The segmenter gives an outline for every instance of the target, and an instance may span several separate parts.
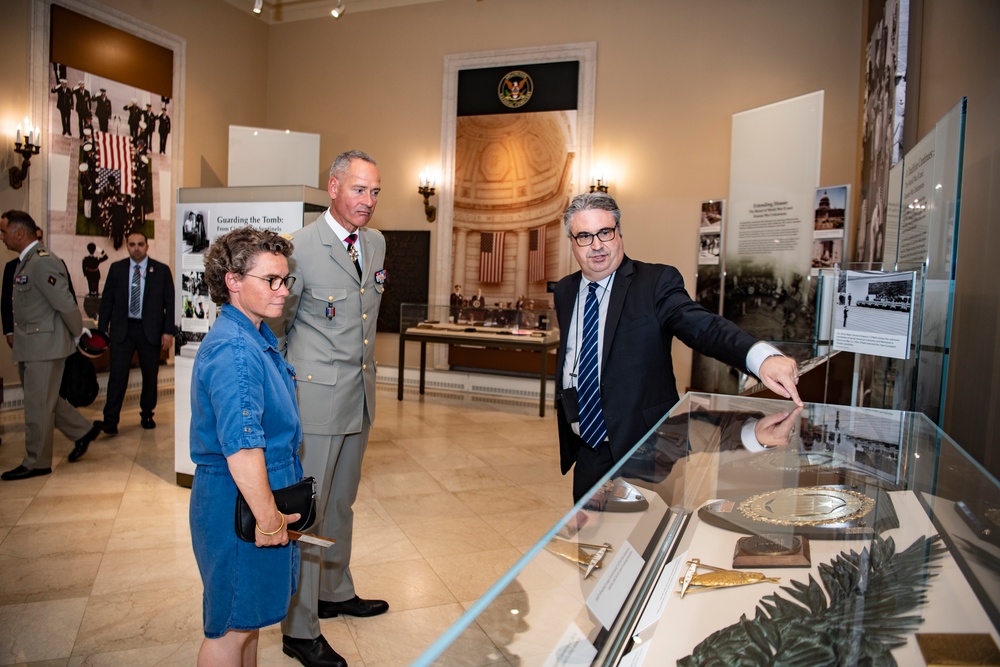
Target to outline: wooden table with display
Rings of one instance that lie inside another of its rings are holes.
[[[540,384],[539,407],[539,416],[544,417],[545,411],[547,372],[547,363],[549,352],[558,348],[560,338],[558,330],[545,331],[521,329],[504,329],[485,327],[478,327],[429,322],[422,322],[414,326],[406,328],[400,335],[398,385],[398,400],[403,400],[405,357],[405,344],[411,341],[420,343],[420,361],[419,392],[422,396],[425,392],[426,346],[430,343],[499,349],[540,352],[539,377]]]

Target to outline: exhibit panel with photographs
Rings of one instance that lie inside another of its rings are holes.
[[[721,314],[724,264],[722,257],[725,228],[725,199],[711,199],[702,201],[698,227],[698,244],[697,267],[693,297],[695,301],[713,313]],[[729,374],[729,368],[720,362],[696,351],[692,351],[691,386],[697,390],[724,393],[734,393],[737,386],[735,376]]]
[[[833,327],[833,349],[873,355],[906,359],[910,357],[917,272],[902,272],[860,271],[846,270],[840,272],[837,280],[838,294],[834,308]]]
[[[847,244],[846,232],[849,226],[850,185],[833,186],[816,189],[813,232],[812,277],[818,276],[820,269],[831,268],[844,262],[846,258],[844,254]]]
[[[974,646],[988,664],[997,651],[1000,547],[989,526],[1000,525],[1000,487],[922,414],[809,403],[789,413],[787,401],[687,393],[663,419],[534,545],[413,664],[509,662],[524,665],[600,664],[605,665],[838,664],[837,655],[850,664],[947,664]],[[744,436],[748,428],[776,447],[762,449]]]
[[[179,250],[175,257],[176,307],[180,315],[180,325],[175,340],[180,352],[175,356],[174,381],[178,395],[188,395],[198,346],[210,329],[217,316],[219,307],[211,301],[204,277],[204,256],[213,239],[232,230],[248,226],[288,235],[313,220],[330,205],[329,195],[325,190],[304,186],[250,186],[231,188],[182,188],[177,190],[175,242]],[[195,468],[190,456],[188,433],[191,416],[191,405],[186,401],[178,402],[175,408],[174,466],[178,484],[190,487]]]
[[[204,255],[213,239],[234,229],[249,226],[282,234],[293,232],[303,226],[305,215],[303,201],[190,201],[198,189],[179,189],[176,218],[179,222],[176,234],[178,251],[175,270],[180,282],[178,289],[178,311],[180,315],[179,346],[202,340],[211,327],[216,317],[218,307],[209,299],[207,286],[204,281]],[[213,200],[226,193],[233,197],[252,197],[242,189],[207,189]],[[292,187],[291,190],[301,193],[304,187]]]
[[[966,106],[966,101],[963,97],[936,123],[934,128],[890,171],[889,211],[896,211],[886,226],[885,261],[874,264],[848,264],[846,268],[900,270],[916,269],[922,276],[915,300],[914,328],[911,334],[912,348],[919,353],[905,360],[882,357],[859,357],[855,395],[862,406],[919,410],[939,424],[943,419],[946,390],[946,369],[949,355],[957,254]]]
[[[900,160],[901,156],[906,90],[909,7],[909,0],[882,0],[870,4],[871,11],[878,14],[870,17],[872,28],[866,47],[862,150],[861,199],[856,252],[853,257],[856,261],[870,263],[883,261],[886,240],[889,194],[887,190],[890,168]]]
[[[803,342],[815,340],[815,285],[811,275],[816,190],[819,179],[824,94],[820,91],[732,115],[733,125],[726,236],[724,240],[725,276],[724,316],[757,337],[769,341]]]

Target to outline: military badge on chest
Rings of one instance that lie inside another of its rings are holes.
[[[380,285],[384,284],[387,280],[387,273],[385,269],[382,269],[375,273],[374,277],[376,284],[380,284]]]

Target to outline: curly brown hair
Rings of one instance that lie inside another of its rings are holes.
[[[292,254],[293,246],[290,240],[272,231],[262,230],[251,227],[244,227],[231,231],[216,238],[206,253],[204,262],[205,268],[204,279],[209,288],[210,298],[218,305],[230,303],[229,291],[225,283],[225,276],[228,271],[243,276],[255,267],[258,254],[267,253],[288,257]]]

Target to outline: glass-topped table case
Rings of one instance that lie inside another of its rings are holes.
[[[815,404],[799,409],[787,401],[688,393],[585,498],[574,506],[414,664],[464,665],[642,665],[999,664],[997,632],[1000,604],[1000,492],[996,480],[922,414]]]

